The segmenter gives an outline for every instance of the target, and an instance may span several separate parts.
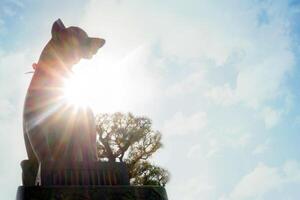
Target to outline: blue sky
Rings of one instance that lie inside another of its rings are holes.
[[[0,111],[1,157],[0,172],[0,199],[11,199],[15,197],[17,186],[21,184],[21,171],[18,163],[26,157],[22,133],[22,107],[25,94],[31,75],[23,73],[31,70],[31,64],[36,62],[43,47],[50,38],[51,25],[57,18],[61,18],[67,26],[81,26],[91,35],[105,38],[107,43],[91,61],[82,62],[77,71],[90,76],[86,84],[98,85],[93,88],[97,97],[90,97],[95,112],[130,111],[137,115],[146,115],[152,119],[156,129],[162,132],[164,146],[152,160],[167,169],[173,174],[171,180],[167,186],[168,197],[172,200],[232,200],[299,199],[300,173],[299,135],[300,121],[300,110],[298,104],[300,96],[299,35],[300,1],[270,1],[266,0],[240,1],[235,0],[221,1],[202,0],[174,1],[141,1],[135,0],[97,1],[69,0],[65,1],[5,0],[0,2]]]

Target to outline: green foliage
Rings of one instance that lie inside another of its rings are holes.
[[[136,117],[130,113],[126,114],[120,113],[116,113],[112,114],[100,114],[96,116],[96,125],[98,137],[97,142],[98,157],[102,160],[125,162],[127,164],[131,183],[138,185],[160,185],[164,186],[167,182],[169,178],[169,173],[164,169],[151,164],[147,161],[158,149],[162,147],[161,138],[161,132],[152,130],[152,123],[150,119],[146,117]]]
[[[170,176],[168,171],[158,166],[153,165],[150,163],[146,161],[142,161],[142,162],[137,163],[136,167],[133,168],[132,175],[131,183],[135,185],[156,185],[165,186],[168,181]]]

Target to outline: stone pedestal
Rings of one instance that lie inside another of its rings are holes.
[[[86,163],[82,162],[47,162],[41,163],[40,170],[41,186],[64,186],[69,185],[75,186],[81,185],[85,186],[104,185],[129,185],[129,181],[128,172],[125,163],[115,162],[99,162]],[[38,164],[34,162],[27,160],[21,161],[22,173],[22,182],[24,186],[36,186],[35,180],[37,176],[38,172]]]
[[[35,186],[35,179],[38,169],[38,165],[30,161],[26,160],[21,163],[23,172],[22,177],[23,185],[18,188],[16,200],[167,200],[167,195],[164,187],[156,186],[133,186],[129,185],[129,181],[127,169],[125,163],[109,162],[79,163],[65,163],[61,162],[57,163],[53,162],[41,163],[40,170],[41,186]]]
[[[43,186],[19,186],[16,200],[167,200],[166,190],[162,187],[156,186]]]

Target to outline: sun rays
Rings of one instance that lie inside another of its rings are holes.
[[[65,80],[65,82],[63,90],[63,97],[67,102],[68,103],[76,107],[84,107],[89,105],[89,101],[87,100],[91,99],[91,94],[90,89],[87,84],[84,84],[86,78],[84,77],[86,76],[72,75],[70,78]]]
[[[84,60],[77,64],[74,68],[74,72],[72,76],[65,80],[65,85],[63,91],[64,95],[63,96],[66,101],[72,105],[77,106],[87,106],[91,107],[94,111],[107,112],[117,111],[118,110],[124,108],[124,104],[126,103],[126,95],[128,95],[128,85],[130,84],[130,80],[125,75],[120,67],[115,63],[117,62],[107,59],[100,58],[99,61],[96,57],[94,61],[88,61]]]

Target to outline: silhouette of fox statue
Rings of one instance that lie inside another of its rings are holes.
[[[64,97],[64,83],[72,74],[72,67],[82,59],[91,59],[104,44],[105,39],[89,37],[85,31],[78,27],[65,27],[62,21],[58,18],[52,26],[51,38],[42,51],[37,63],[33,64],[34,72],[26,95],[23,116],[23,130],[28,159],[21,162],[23,186],[19,186],[16,199],[21,200],[99,200],[168,200],[164,187],[156,186],[130,186],[126,164],[121,162],[110,162],[98,161],[96,145],[97,140],[95,120],[92,110],[87,107],[80,107],[70,104]]]

